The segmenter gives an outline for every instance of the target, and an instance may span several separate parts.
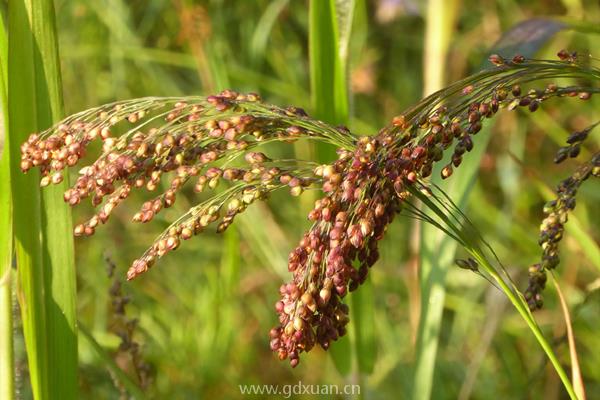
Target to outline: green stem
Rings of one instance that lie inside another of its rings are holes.
[[[10,266],[0,276],[0,398],[7,400],[14,400],[14,364],[13,341],[13,333],[11,283],[11,271]]]
[[[469,236],[462,234],[463,229],[467,226],[474,232],[476,232],[475,228],[457,206],[450,203],[451,199],[447,197],[444,211],[437,206],[432,199],[440,200],[434,196],[430,198],[426,196],[417,190],[412,190],[412,193],[418,198],[425,203],[428,209],[435,213],[440,220],[447,225],[449,230],[456,233],[459,239],[458,243],[464,247],[467,252],[471,254],[484,269],[498,284],[501,289],[522,317],[546,354],[562,382],[571,399],[577,400],[578,398],[568,377],[552,349],[534,319],[527,305],[516,288],[509,275],[505,274],[506,280],[499,274],[497,269],[493,267],[479,246],[473,243]],[[460,216],[464,219],[460,229],[452,223],[447,214],[453,214],[454,218]]]
[[[11,187],[10,174],[10,154],[6,135],[8,123],[6,78],[7,78],[7,56],[8,46],[3,16],[0,20],[0,106],[1,113],[0,118],[0,399],[14,400],[14,367],[12,297],[12,260],[13,244]]]
[[[513,291],[485,260],[483,264],[486,268],[487,272],[491,274],[514,306],[525,321],[549,359],[562,382],[571,399],[576,400],[578,399],[571,382],[556,356],[551,346],[545,338],[539,327],[535,321],[523,299]]]

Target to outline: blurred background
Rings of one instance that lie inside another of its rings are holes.
[[[130,298],[126,316],[140,320],[134,338],[140,343],[142,358],[150,365],[152,381],[147,390],[150,398],[240,398],[239,384],[361,384],[362,396],[369,399],[409,398],[412,392],[419,297],[417,274],[411,248],[413,220],[397,218],[382,244],[382,257],[369,276],[373,283],[374,367],[371,373],[339,374],[326,352],[316,349],[303,358],[296,370],[277,360],[269,348],[268,330],[278,322],[274,307],[279,285],[287,280],[287,256],[309,224],[305,216],[312,200],[282,201],[286,193],[244,213],[227,235],[203,234],[183,246],[138,280],[123,284],[123,292]],[[56,0],[66,113],[72,113],[113,100],[137,97],[211,94],[226,88],[260,93],[266,102],[311,109],[308,54],[308,1]],[[435,65],[443,71],[446,84],[478,70],[501,34],[523,20],[546,15],[569,17],[576,21],[600,22],[600,7],[597,1],[575,0],[514,1],[468,0],[453,3],[456,19],[446,38],[449,45],[446,59],[428,59],[425,55],[425,30],[432,21],[425,2],[414,0],[368,0],[356,14],[349,49],[349,85],[351,89],[351,131],[371,135],[424,94],[424,67]],[[569,132],[583,128],[600,117],[598,98],[584,104],[574,101],[550,102],[530,118],[522,113],[501,113],[493,123],[492,138],[481,164],[467,213],[491,244],[522,289],[527,286],[527,267],[539,258],[537,239],[543,204],[558,181],[568,175],[574,164],[555,166],[550,160]],[[561,384],[526,326],[498,291],[473,273],[453,267],[448,274],[432,397],[438,399],[473,398],[563,399]],[[132,368],[126,354],[116,352],[121,340],[112,333],[114,320],[109,292],[113,280],[106,275],[106,255],[117,265],[116,276],[123,280],[128,266],[176,216],[195,202],[190,189],[173,209],[165,210],[153,225],[141,226],[129,223],[140,201],[130,201],[91,239],[76,239],[79,319],[129,374]],[[570,307],[588,398],[600,398],[600,317],[599,184],[593,181],[583,187],[572,225],[562,245],[562,262],[557,272]],[[80,343],[80,398],[116,398],[120,394],[103,363],[85,340]],[[536,315],[567,369],[569,362],[564,323],[553,289],[546,289],[546,307]],[[597,55],[599,36],[569,31],[558,32],[538,53],[539,58],[553,58],[562,47]],[[75,221],[83,220],[91,211],[83,206],[75,211]]]

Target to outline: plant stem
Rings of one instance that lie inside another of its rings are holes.
[[[12,400],[14,397],[14,364],[13,341],[12,301],[11,285],[11,270],[9,265],[0,276],[0,398],[7,400]]]
[[[0,18],[0,146],[0,398],[10,400],[14,399],[14,367],[12,297],[12,257],[13,245],[12,214],[10,168],[10,150],[6,141],[8,121],[6,80],[7,76],[7,55],[8,47],[5,27],[3,18]]]
[[[446,290],[445,286],[447,266],[452,262],[457,244],[443,233],[430,226],[422,226],[421,221],[414,220],[411,242],[411,250],[416,258],[411,275],[417,277],[418,281],[420,303],[415,307],[418,311],[416,354],[413,391],[412,396],[416,399],[430,399],[433,386],[434,375]],[[427,7],[426,29],[423,59],[423,93],[425,97],[443,88],[445,83],[446,61],[451,38],[461,0],[429,0]],[[469,190],[468,185],[458,196],[467,198]],[[470,174],[467,167],[465,174]]]
[[[501,276],[498,269],[492,266],[485,254],[478,245],[473,243],[473,238],[469,235],[463,232],[466,225],[473,232],[477,232],[475,228],[461,211],[458,206],[452,203],[448,204],[443,204],[452,200],[446,196],[446,200],[441,200],[435,196],[431,197],[426,196],[417,190],[410,190],[414,195],[426,204],[428,209],[435,213],[440,220],[447,226],[450,231],[454,232],[457,236],[459,244],[463,246],[467,252],[471,254],[483,269],[498,283],[499,287],[519,313],[548,357],[555,370],[559,376],[571,399],[577,400],[578,398],[568,377],[561,365],[552,348],[543,335],[533,316],[529,310],[528,306],[516,288],[509,275],[504,273],[505,278]],[[457,226],[452,222],[452,218],[459,218],[461,217],[465,219],[461,226]],[[445,211],[439,208],[432,199],[444,205]],[[446,214],[452,214],[451,217]]]
[[[486,270],[500,286],[507,297],[525,321],[549,359],[562,382],[571,399],[577,400],[578,398],[568,377],[561,365],[550,345],[547,341],[533,317],[522,297],[514,292],[496,272],[493,267],[489,264],[485,258],[478,259],[486,268]]]

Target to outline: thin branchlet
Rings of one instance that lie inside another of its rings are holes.
[[[138,319],[127,316],[126,307],[130,300],[123,292],[120,278],[115,277],[114,273],[116,266],[110,257],[105,256],[106,267],[107,275],[112,281],[109,292],[111,307],[109,330],[120,338],[120,343],[114,357],[118,364],[124,364],[116,359],[120,358],[127,359],[126,363],[133,371],[142,390],[147,390],[153,379],[151,365],[144,360],[140,343],[135,340],[134,336],[138,323]],[[127,399],[127,391],[118,378],[111,373],[112,378],[120,392],[120,399]]]
[[[501,110],[526,109],[534,113],[543,102],[552,98],[573,97],[586,100],[600,89],[592,86],[560,86],[547,80],[562,78],[583,78],[597,82],[600,78],[600,69],[580,63],[573,54],[560,52],[559,61],[531,60],[518,55],[509,61],[496,55],[489,58],[495,66],[456,83],[428,97],[392,120],[391,124],[370,137],[357,137],[343,127],[333,127],[311,118],[300,108],[265,105],[256,94],[240,94],[230,90],[209,97],[149,98],[117,102],[72,115],[41,134],[33,134],[22,146],[21,168],[26,172],[35,166],[41,170],[41,186],[62,182],[62,171],[80,162],[92,141],[102,143],[102,154],[91,164],[82,168],[74,184],[65,194],[65,201],[73,206],[88,198],[99,211],[91,218],[75,227],[75,235],[91,235],[134,190],[162,191],[143,204],[133,217],[134,222],[148,223],[163,209],[173,206],[180,191],[188,184],[197,192],[207,192],[209,196],[188,210],[167,229],[129,269],[127,278],[132,279],[147,271],[157,260],[212,224],[221,233],[253,202],[266,199],[275,190],[287,188],[294,197],[309,188],[319,188],[323,194],[308,215],[312,225],[289,255],[288,267],[293,279],[280,287],[280,299],[275,305],[280,324],[270,331],[271,347],[281,359],[288,359],[293,367],[298,364],[300,354],[318,345],[326,349],[347,331],[348,309],[343,300],[347,293],[358,288],[379,256],[378,245],[389,225],[417,187],[421,187],[445,152],[452,148],[451,162],[441,169],[442,178],[449,178],[473,146],[472,136],[480,132],[483,123]],[[276,142],[286,144],[300,139],[321,141],[337,146],[338,159],[329,165],[317,165],[309,161],[273,159],[261,151],[264,144]],[[123,134],[117,134],[121,125],[127,128]]]

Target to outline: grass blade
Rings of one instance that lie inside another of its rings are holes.
[[[69,177],[61,184],[40,194],[35,173],[25,177],[20,171],[19,162],[20,145],[29,133],[48,127],[62,115],[62,95],[55,25],[54,6],[52,1],[14,1],[9,2],[9,57],[8,61],[9,125],[9,137],[11,156],[14,215],[13,221],[18,267],[18,295],[23,316],[23,325],[34,397],[38,399],[52,398],[75,399],[77,390],[77,358],[75,293],[75,275],[70,210],[61,198]]]
[[[31,385],[34,397],[38,399],[48,398],[48,363],[46,329],[46,317],[43,299],[43,276],[42,245],[39,239],[41,212],[39,189],[29,190],[38,187],[37,172],[24,177],[20,170],[16,159],[11,160],[11,180],[14,209],[13,214],[14,222],[15,248],[18,266],[17,294],[21,308],[25,342],[27,351]],[[35,73],[32,60],[34,52],[34,42],[28,20],[28,10],[26,4],[20,1],[10,1],[9,6],[9,26],[8,93],[15,93],[9,97],[8,107],[10,116],[8,133],[6,140],[12,154],[19,154],[19,143],[26,138],[27,133],[36,130],[35,119],[21,111],[29,109],[29,114],[35,114],[37,104],[32,102],[28,95],[35,92]]]
[[[53,185],[42,193],[42,221],[44,252],[44,267],[50,273],[44,274],[45,301],[46,305],[50,372],[49,391],[51,398],[73,399],[77,398],[77,357],[76,276],[74,258],[74,246],[72,232],[72,220],[70,208],[63,200],[63,193],[67,188],[69,178],[66,174],[63,183],[59,185]],[[33,35],[38,47],[40,58],[34,57],[37,83],[35,97],[38,104],[38,129],[48,126],[63,116],[62,86],[55,20],[54,1],[43,1],[31,2]],[[58,365],[62,368],[52,368]]]
[[[374,316],[375,305],[374,294],[374,289],[372,279],[368,279],[362,284],[360,288],[351,294],[351,311],[353,318],[352,322],[354,330],[354,340],[357,364],[359,372],[366,374],[372,373],[374,368],[377,352],[377,346]]]
[[[5,145],[6,131],[8,122],[6,81],[7,63],[7,38],[3,19],[0,18],[0,108],[1,112],[0,119],[0,254],[0,361],[0,398],[10,400],[14,398],[14,364],[13,341],[12,300],[12,213],[9,148]]]
[[[515,25],[507,32],[502,37],[500,41],[495,44],[494,48],[497,53],[503,56],[511,57],[518,53],[532,55],[557,33],[562,30],[569,27],[565,23],[548,18],[533,18],[521,22]]]
[[[334,124],[346,124],[349,117],[349,107],[346,74],[346,59],[341,57],[338,22],[335,0],[311,0],[309,10],[309,51],[311,91],[314,116],[318,119]],[[319,161],[326,161],[335,159],[335,154],[332,147],[322,144],[316,145],[316,151]],[[343,1],[341,7],[347,9],[347,3],[354,3],[350,1]]]
[[[313,109],[315,117],[331,124],[347,124],[349,119],[349,97],[347,85],[347,70],[348,50],[355,7],[360,6],[357,1],[311,0],[309,12],[309,43],[311,90]],[[358,359],[358,367],[361,372],[369,372],[373,366],[375,354],[375,338],[367,329],[363,331],[364,326],[373,326],[373,313],[370,307],[373,303],[373,293],[366,288],[362,288],[352,295],[351,319],[354,325],[354,331],[338,340],[329,350],[338,371],[344,375],[349,374],[352,368],[353,348]],[[324,144],[316,144],[315,149],[318,162],[327,162],[336,158],[333,148]]]
[[[445,296],[445,280],[448,266],[452,264],[457,246],[453,239],[433,226],[423,224],[421,231],[421,256],[420,275],[421,297],[421,310],[418,330],[414,388],[413,394],[414,398],[426,399],[431,397],[440,329]],[[465,161],[451,181],[444,189],[452,198],[457,200],[458,207],[464,207],[468,198],[468,194],[476,176],[480,158],[484,154],[485,144],[476,143],[473,152]],[[479,136],[480,141],[488,141]]]
[[[456,246],[455,242],[445,237],[444,233],[431,226],[424,225],[420,227],[420,236],[418,248],[420,249],[419,271],[420,289],[420,314],[417,335],[415,372],[413,388],[413,399],[426,399],[430,398],[433,385],[434,374],[439,332],[445,296],[445,287],[446,265],[452,262]],[[454,26],[459,5],[458,1],[433,0],[428,3],[424,58],[424,95],[428,95],[443,87],[445,80],[444,74],[449,43]],[[464,191],[463,184],[471,180],[462,179],[474,176],[473,168],[477,168],[477,163],[471,170],[465,165],[460,172],[466,176],[453,179],[453,184],[461,186],[455,191]],[[417,228],[420,222],[416,222]]]
[[[260,19],[257,23],[257,27],[252,36],[250,43],[250,47],[251,57],[256,60],[260,58],[264,57],[265,52],[272,29],[283,10],[288,6],[289,0],[277,0],[270,3],[266,8]]]
[[[453,0],[448,1],[440,0],[433,0],[428,2],[427,11],[427,21],[425,38],[424,61],[424,96],[428,95],[442,88],[445,82],[446,59],[459,7],[459,0]]]

